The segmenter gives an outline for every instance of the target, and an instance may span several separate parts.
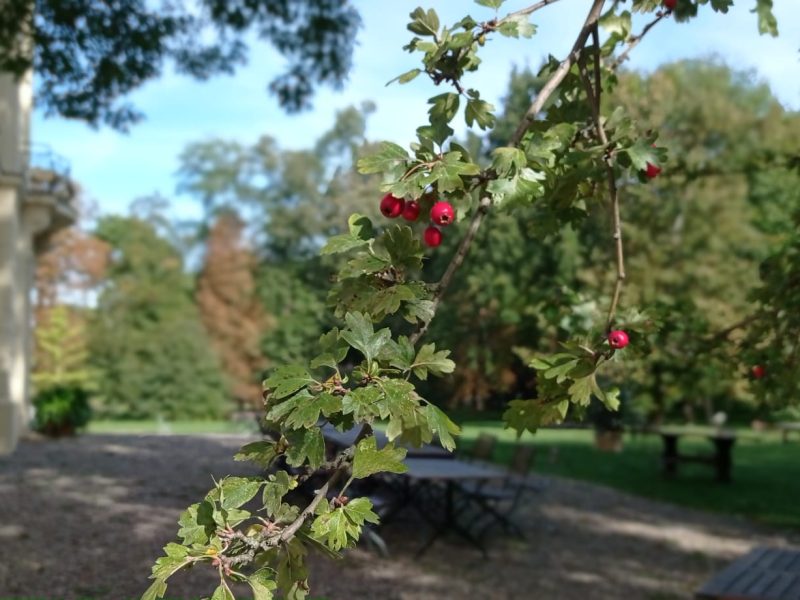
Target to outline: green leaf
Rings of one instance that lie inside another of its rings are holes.
[[[496,172],[498,176],[502,178],[512,173],[516,173],[522,169],[527,165],[527,158],[525,152],[517,148],[505,147],[499,147],[492,151],[492,167]]]
[[[349,345],[340,338],[338,327],[333,329],[319,337],[318,348],[321,353],[310,362],[311,369],[315,369],[325,365],[335,370],[339,363],[344,360],[349,350]]]
[[[167,587],[166,582],[160,579],[155,579],[140,598],[140,600],[157,600],[164,597]]]
[[[279,511],[283,498],[295,484],[294,480],[286,471],[280,470],[270,476],[264,487],[262,498],[267,513],[271,518]]]
[[[434,434],[438,435],[441,446],[447,450],[452,452],[456,445],[453,436],[460,434],[460,428],[440,409],[433,404],[429,404],[422,410]]]
[[[632,28],[632,19],[630,11],[626,11],[616,14],[612,9],[602,16],[599,23],[602,28],[610,34],[616,35],[621,39],[627,39]]]
[[[410,227],[397,225],[387,230],[382,239],[382,242],[389,256],[391,263],[394,267],[402,270],[415,269],[421,269],[424,255],[424,250],[418,236]]]
[[[494,127],[496,119],[493,113],[494,109],[493,105],[483,100],[477,99],[470,99],[467,103],[465,111],[465,118],[467,125],[471,127],[475,122],[483,130]]]
[[[578,405],[587,406],[590,402],[592,390],[592,382],[593,376],[587,376],[574,380],[568,389],[571,398],[571,402]]]
[[[414,79],[422,72],[420,68],[416,68],[408,71],[392,79],[386,84],[387,86],[392,83],[396,81],[402,84],[408,83]]]
[[[340,410],[342,405],[340,396],[335,396],[326,392],[324,392],[318,395],[308,398],[304,398],[294,409],[284,421],[284,425],[288,428],[292,429],[307,428],[313,427],[319,420],[321,412],[325,417]]]
[[[429,373],[438,376],[453,372],[455,368],[455,362],[448,358],[450,350],[435,351],[435,344],[431,343],[421,347],[411,366],[411,370],[415,376],[422,380],[426,380]]]
[[[259,478],[229,477],[222,479],[218,486],[220,493],[221,507],[224,509],[239,508],[253,498],[258,492],[263,484],[263,480]]]
[[[233,594],[227,586],[228,585],[220,584],[216,589],[212,595],[210,600],[236,600]]]
[[[395,143],[389,142],[382,142],[379,151],[369,156],[364,157],[359,160],[357,164],[359,172],[363,174],[380,173],[388,172],[402,168],[405,169],[405,164],[409,157],[405,149]]]
[[[214,508],[212,504],[206,501],[189,506],[181,515],[178,522],[180,528],[177,535],[182,539],[184,544],[188,546],[196,544],[206,545],[216,529],[216,524],[213,517]]]
[[[629,157],[634,169],[638,171],[646,170],[648,162],[658,165],[660,161],[655,149],[647,140],[639,139],[632,145],[624,149],[625,154]]]
[[[365,478],[379,472],[402,473],[406,472],[407,468],[402,462],[408,452],[403,448],[395,448],[394,444],[390,443],[380,450],[377,449],[377,439],[373,436],[368,436],[359,442],[355,450],[352,467],[352,476],[358,479]]]
[[[520,38],[531,38],[536,32],[536,26],[529,21],[530,15],[513,15],[507,17],[502,20],[497,28],[498,32],[507,37]]]
[[[271,390],[270,399],[280,399],[295,393],[299,390],[315,381],[304,367],[297,365],[290,365],[277,368],[271,376],[264,381],[264,388]]]
[[[317,517],[312,526],[312,535],[335,551],[349,546],[360,537],[364,522],[378,523],[378,517],[372,510],[372,505],[368,498],[361,497],[351,501],[346,505],[324,513]]]
[[[276,589],[277,585],[274,579],[275,573],[272,569],[266,568],[262,568],[249,576],[247,581],[253,592],[253,600],[272,600],[273,596],[272,591]]]
[[[287,432],[286,437],[289,442],[289,446],[286,452],[287,463],[291,466],[300,467],[307,459],[311,469],[317,469],[324,461],[324,440],[321,431],[318,427],[308,429],[304,429]]]
[[[469,162],[465,162],[461,160],[461,153],[458,151],[452,151],[445,154],[442,160],[435,164],[426,180],[427,185],[436,183],[439,192],[450,192],[464,189],[464,183],[461,177],[478,175],[480,172],[480,168],[477,164]]]
[[[526,430],[535,433],[538,428],[547,425],[560,422],[565,418],[569,405],[569,400],[564,400],[553,402],[543,402],[539,400],[512,400],[503,415],[506,428],[515,429],[519,438]]]
[[[475,0],[476,4],[487,7],[495,9],[499,9],[506,0]]]
[[[773,6],[773,0],[757,0],[756,6],[751,12],[757,13],[758,19],[758,29],[760,34],[768,34],[774,37],[779,35],[777,23],[777,20],[772,10]]]
[[[434,305],[431,300],[421,299],[416,299],[406,303],[404,315],[405,320],[413,324],[420,322],[423,323],[427,323],[434,317]]]
[[[407,27],[410,31],[419,35],[428,36],[435,36],[439,30],[440,22],[437,13],[431,8],[427,12],[421,8],[416,8],[410,15],[411,21]]]
[[[374,386],[366,386],[357,388],[348,392],[343,399],[342,404],[342,412],[345,414],[352,414],[355,421],[365,421],[370,422],[381,413],[378,403],[382,396],[381,390]]]
[[[159,557],[152,569],[152,578],[158,580],[165,581],[176,572],[194,561],[193,557],[188,556],[188,549],[182,545],[171,543],[165,549],[167,556]]]
[[[407,336],[401,336],[395,341],[390,341],[386,348],[384,353],[381,358],[388,361],[390,365],[405,371],[409,371],[413,364],[416,352],[414,347]]]
[[[300,540],[294,538],[283,546],[276,579],[278,587],[283,593],[286,600],[304,600],[308,592],[308,570],[305,564],[305,548]]]
[[[341,332],[340,335],[350,346],[361,352],[370,365],[391,336],[389,329],[385,328],[375,332],[371,321],[367,315],[357,312],[348,312],[345,316],[345,321],[349,328]]]
[[[269,467],[277,455],[276,443],[272,441],[258,441],[244,445],[234,457],[234,461],[251,461],[263,467]]]
[[[428,102],[432,105],[429,110],[429,117],[430,127],[427,131],[427,136],[436,143],[440,145],[455,132],[449,125],[458,111],[460,101],[459,94],[448,92],[430,98]]]
[[[369,218],[357,213],[353,213],[348,220],[349,232],[331,237],[320,252],[323,255],[327,255],[345,252],[368,244],[374,237],[374,228]]]

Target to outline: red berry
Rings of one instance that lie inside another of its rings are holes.
[[[752,367],[751,372],[755,379],[759,379],[763,378],[766,374],[766,370],[765,366],[759,364]]]
[[[417,220],[420,213],[420,206],[418,202],[414,201],[410,201],[405,203],[405,207],[402,213],[402,217],[406,220],[412,222]]]
[[[441,244],[443,237],[442,232],[437,228],[433,226],[430,226],[425,229],[423,236],[423,240],[425,244],[429,247],[437,247]]]
[[[662,171],[662,169],[653,163],[647,162],[646,167],[645,173],[648,179],[652,179],[658,176]]]
[[[629,339],[628,335],[625,331],[621,330],[612,330],[608,335],[608,341],[610,346],[615,349],[621,349],[625,347],[629,344]]]
[[[439,201],[434,204],[430,212],[430,219],[436,224],[442,226],[446,226],[453,222],[455,217],[454,209],[450,203],[445,201]]]
[[[405,203],[403,199],[395,197],[391,194],[387,194],[381,201],[380,206],[380,210],[383,215],[388,218],[395,218],[401,215],[404,209]]]
[[[663,0],[663,6],[669,10],[671,11],[675,9],[678,0]]]

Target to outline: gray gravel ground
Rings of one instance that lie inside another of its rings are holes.
[[[410,513],[383,530],[392,554],[391,559],[378,559],[367,549],[352,550],[342,562],[313,557],[311,598],[321,600],[379,599],[383,600],[466,599],[652,599],[690,598],[697,586],[732,559],[758,544],[800,544],[798,537],[745,522],[642,499],[599,486],[562,479],[540,477],[544,490],[530,495],[521,514],[527,541],[497,536],[491,540],[489,560],[455,540],[438,541],[421,561],[411,557],[429,530]],[[89,600],[137,598],[145,588],[152,561],[175,535],[178,513],[209,490],[212,475],[255,473],[250,465],[233,462],[230,457],[248,438],[232,436],[171,436],[94,435],[56,441],[26,439],[13,456],[0,458],[0,599]],[[196,600],[213,590],[213,574],[204,568],[175,578],[167,597]]]

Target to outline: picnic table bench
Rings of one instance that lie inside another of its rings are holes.
[[[800,435],[800,423],[792,422],[783,422],[777,424],[777,428],[781,431],[782,435],[782,441],[784,444],[789,442],[789,435],[794,432]]]
[[[682,462],[694,462],[708,464],[714,467],[718,482],[729,482],[731,478],[732,458],[732,449],[736,440],[736,433],[722,430],[707,434],[670,430],[660,430],[663,445],[662,460],[662,466],[664,474],[669,477],[676,476],[678,464]],[[713,455],[681,454],[678,450],[678,442],[680,438],[685,436],[700,436],[708,438],[713,444],[714,450]]]
[[[759,547],[735,561],[705,584],[696,594],[697,600],[800,600],[800,550]]]

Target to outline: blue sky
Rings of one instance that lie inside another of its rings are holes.
[[[314,98],[314,109],[299,115],[286,116],[266,90],[267,82],[282,69],[282,58],[265,44],[253,45],[249,64],[232,76],[219,77],[203,83],[170,73],[136,91],[129,99],[146,115],[145,121],[133,127],[128,135],[105,128],[94,130],[80,123],[34,115],[33,139],[48,146],[71,161],[72,175],[103,213],[124,212],[133,199],[157,193],[171,199],[172,214],[182,219],[199,215],[199,208],[191,198],[177,194],[175,175],[180,151],[189,142],[212,138],[235,139],[249,144],[265,133],[277,139],[283,148],[302,148],[310,145],[332,124],[335,111],[364,100],[376,101],[378,111],[369,118],[369,139],[388,139],[403,144],[410,142],[415,128],[426,120],[426,99],[436,92],[431,82],[422,76],[406,86],[384,86],[389,79],[417,65],[414,57],[400,49],[412,35],[405,29],[408,13],[421,3],[417,0],[354,0],[364,20],[349,81],[341,92],[322,88]],[[629,67],[648,72],[663,63],[680,59],[717,56],[738,69],[752,70],[767,83],[785,106],[800,110],[800,19],[796,18],[797,0],[774,0],[781,33],[779,39],[757,35],[756,18],[750,11],[756,0],[736,0],[736,7],[724,16],[705,8],[697,19],[685,25],[669,21],[657,25],[633,52]],[[533,15],[539,32],[530,40],[509,40],[498,36],[483,48],[481,70],[466,83],[481,90],[482,96],[497,105],[504,92],[512,65],[537,67],[548,51],[562,58],[575,37],[588,0],[563,0]],[[430,0],[423,5],[435,8],[444,22],[454,22],[468,12],[478,19],[491,18],[492,11],[463,0]],[[529,5],[527,1],[508,0],[504,8],[511,10]]]

